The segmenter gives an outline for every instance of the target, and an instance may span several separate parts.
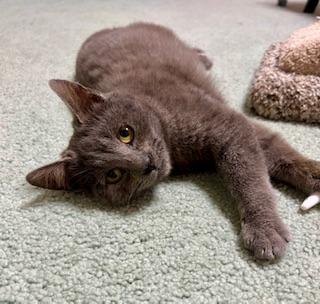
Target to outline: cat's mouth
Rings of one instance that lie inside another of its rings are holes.
[[[156,165],[154,156],[150,153],[148,156],[148,161],[142,174],[142,175],[146,176],[149,175],[155,171],[158,171],[159,169]]]
[[[148,167],[144,172],[144,173],[141,177],[141,182],[140,182],[137,190],[143,190],[155,184],[158,178],[159,173],[159,169],[153,165],[153,166]]]
[[[148,175],[154,171],[156,171],[159,169],[153,164],[148,164],[146,168],[143,173],[143,175]]]
[[[153,181],[157,179],[158,174],[159,170],[155,167],[153,168],[151,168],[145,171],[143,175],[144,179],[148,182],[148,181],[152,183]]]
[[[128,199],[128,203],[133,199],[139,196],[144,191],[152,186],[156,183],[158,176],[158,170],[155,166],[155,168],[148,168],[141,177],[136,186],[134,191],[131,194]]]

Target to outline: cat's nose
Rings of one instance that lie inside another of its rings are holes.
[[[150,173],[154,170],[156,169],[156,167],[153,163],[151,159],[149,159],[149,162],[148,162],[144,171],[143,174],[146,175]]]
[[[157,168],[153,165],[149,164],[144,171],[143,174],[146,175],[150,173]]]

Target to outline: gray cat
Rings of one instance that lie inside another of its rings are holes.
[[[37,186],[51,189],[89,192],[99,196],[112,203],[126,203],[143,191],[169,175],[171,171],[185,172],[201,168],[214,168],[221,172],[232,194],[238,201],[242,227],[241,233],[245,246],[251,250],[257,259],[273,259],[283,255],[290,237],[287,229],[279,217],[276,208],[270,177],[290,184],[308,194],[320,190],[320,163],[306,158],[294,150],[280,137],[249,120],[243,115],[229,108],[217,92],[207,72],[212,63],[201,50],[189,47],[170,30],[154,24],[136,23],[123,28],[107,29],[94,34],[85,41],[78,54],[76,66],[75,82],[64,80],[52,80],[48,83],[74,114],[74,131],[67,149],[63,152],[60,160],[29,173],[27,177],[28,182]]]

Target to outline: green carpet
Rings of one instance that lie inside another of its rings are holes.
[[[60,151],[65,147],[71,132],[70,116],[65,106],[49,89],[47,82],[50,78],[72,78],[76,53],[85,38],[99,29],[127,24],[134,21],[151,21],[171,27],[186,41],[205,50],[214,62],[212,75],[230,106],[242,111],[250,82],[264,52],[271,43],[284,39],[294,30],[314,22],[315,16],[299,13],[306,1],[289,1],[288,9],[276,7],[276,0],[191,1],[187,0],[54,1],[1,1],[0,5],[0,250],[0,303],[274,303],[320,303],[320,207],[315,208],[306,214],[299,213],[299,206],[305,196],[283,185],[276,185],[280,213],[292,232],[293,238],[286,256],[276,264],[256,263],[239,242],[239,224],[236,206],[228,194],[219,178],[211,175],[198,175],[170,178],[156,187],[154,191],[129,208],[111,209],[80,195],[46,191],[32,187],[25,182],[25,174],[40,165],[56,159]],[[310,157],[320,160],[320,126],[263,121],[264,124],[281,133],[300,151]]]

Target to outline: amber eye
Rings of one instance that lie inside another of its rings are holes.
[[[123,126],[125,127],[121,127],[119,131],[119,137],[120,141],[126,144],[128,144],[132,142],[134,138],[134,133],[133,129],[129,126]]]
[[[109,170],[106,175],[107,182],[110,183],[117,183],[121,179],[123,175],[123,171],[117,168],[115,169]]]

